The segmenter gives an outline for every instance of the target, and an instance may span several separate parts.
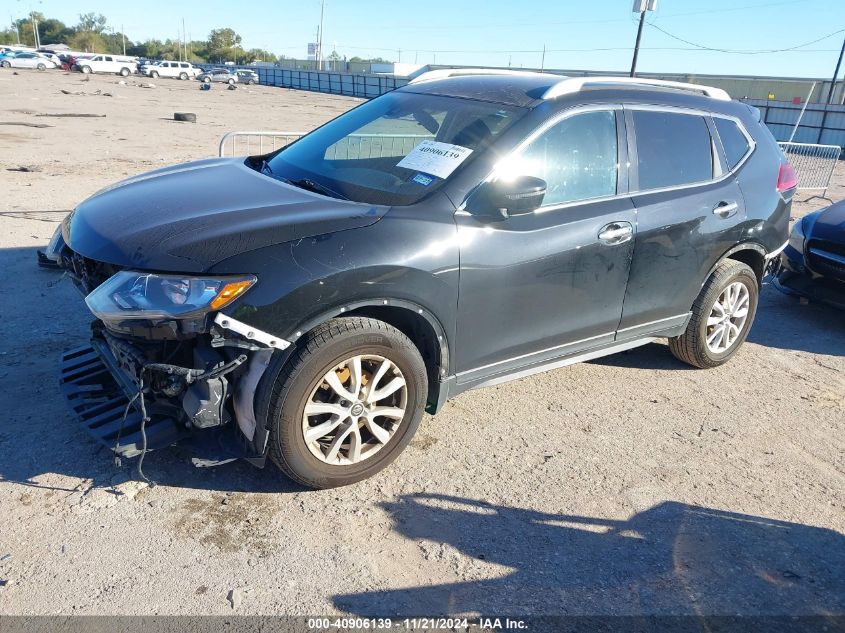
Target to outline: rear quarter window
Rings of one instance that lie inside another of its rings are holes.
[[[632,114],[634,123],[638,161],[639,190],[643,191],[708,181],[713,178],[713,165],[712,142],[707,122],[703,116],[659,111],[635,110]]]
[[[747,138],[740,129],[738,125],[735,121],[718,117],[714,117],[714,122],[728,161],[729,168],[732,169],[743,159],[750,149],[750,145]]]

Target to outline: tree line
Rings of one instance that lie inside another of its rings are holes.
[[[57,19],[45,17],[42,13],[34,12],[29,16],[13,21],[11,26],[0,31],[0,44],[19,44],[34,47],[36,40],[33,24],[37,24],[38,39],[43,47],[53,44],[65,44],[72,50],[82,52],[124,54],[124,36],[126,55],[156,59],[185,59],[189,61],[219,63],[230,61],[241,64],[257,61],[277,62],[279,57],[270,52],[259,48],[245,49],[241,47],[242,37],[230,28],[213,29],[209,34],[208,39],[183,42],[177,39],[151,39],[141,42],[133,41],[123,33],[109,26],[106,17],[101,14],[92,13],[80,14],[78,23],[71,27]]]

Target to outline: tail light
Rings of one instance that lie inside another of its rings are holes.
[[[789,162],[783,162],[780,164],[777,182],[777,190],[779,193],[783,193],[798,186],[798,179],[795,170]]]

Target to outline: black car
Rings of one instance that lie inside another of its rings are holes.
[[[777,278],[780,284],[802,295],[845,308],[845,201],[841,201],[826,208],[806,215],[796,221],[793,227],[788,244],[781,256],[781,268]]]
[[[285,148],[263,156],[206,160],[157,170],[109,187],[80,204],[64,222],[50,252],[81,288],[93,316],[91,345],[63,355],[61,383],[73,409],[93,434],[124,456],[214,433],[230,452],[200,462],[207,464],[240,456],[262,466],[268,455],[291,478],[314,488],[343,485],[369,476],[388,465],[408,444],[426,410],[434,414],[447,399],[465,391],[668,338],[672,354],[698,368],[724,364],[743,343],[756,312],[759,284],[767,266],[786,241],[795,176],[756,110],[713,88],[646,80],[567,78],[548,74],[436,71],[347,112]]]

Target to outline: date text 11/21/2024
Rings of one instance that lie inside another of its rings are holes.
[[[396,619],[386,618],[356,618],[309,618],[307,623],[309,629],[316,630],[413,630],[485,631],[508,630],[528,630],[528,624],[524,619],[492,617],[480,617],[476,619],[437,617],[423,617]]]

